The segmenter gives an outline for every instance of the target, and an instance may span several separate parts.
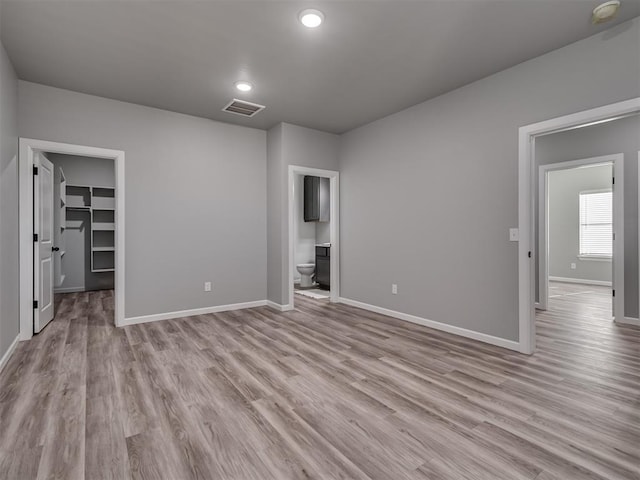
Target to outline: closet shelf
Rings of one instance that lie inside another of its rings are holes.
[[[111,187],[92,185],[74,185],[66,184],[66,195],[66,211],[76,211],[87,212],[90,216],[89,225],[81,224],[81,230],[90,226],[91,244],[91,273],[98,273],[115,272],[115,267],[114,263],[115,253],[115,188]],[[66,229],[73,228],[68,224]]]
[[[66,183],[67,187],[77,188],[88,189],[94,189],[111,190],[115,190],[115,187],[104,186],[90,185],[72,184]]]
[[[94,252],[113,252],[115,251],[115,247],[111,246],[106,246],[108,247],[93,247],[92,250]]]
[[[92,230],[95,231],[114,231],[115,229],[115,224],[113,223],[93,223],[92,226]]]

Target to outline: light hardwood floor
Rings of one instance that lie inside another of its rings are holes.
[[[118,329],[112,327],[113,305],[112,291],[59,296],[56,319],[35,339],[21,344],[0,376],[0,479],[58,478],[63,479],[309,479],[551,479],[640,479],[640,329],[613,325],[606,317],[611,304],[605,288],[572,295],[571,286],[553,285],[550,310],[538,316],[538,352],[531,357],[349,307],[296,296],[297,310],[283,314],[262,308],[151,323]]]

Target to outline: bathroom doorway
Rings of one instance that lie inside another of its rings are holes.
[[[289,207],[288,272],[288,303],[285,310],[293,309],[296,295],[319,300],[326,299],[331,302],[338,302],[339,295],[339,172],[298,166],[289,166],[289,194],[288,203]]]

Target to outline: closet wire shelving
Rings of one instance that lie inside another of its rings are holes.
[[[115,188],[111,187],[88,185],[72,185],[66,184],[66,209],[71,210],[89,212],[91,228],[90,236],[91,256],[91,273],[115,272]]]

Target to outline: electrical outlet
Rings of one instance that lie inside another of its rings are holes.
[[[210,282],[205,282],[204,285],[204,291],[207,292],[211,292],[212,288],[212,283]]]
[[[392,284],[391,289],[393,295],[394,293],[394,295],[398,293],[398,289],[397,284]]]
[[[571,269],[574,270],[577,268],[576,263],[571,263],[570,266]]]

